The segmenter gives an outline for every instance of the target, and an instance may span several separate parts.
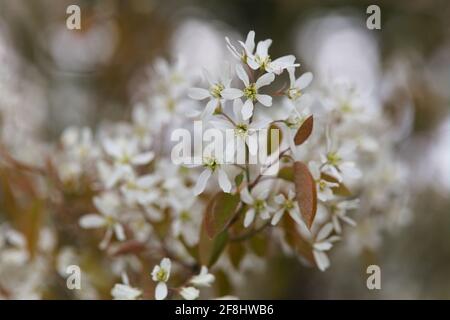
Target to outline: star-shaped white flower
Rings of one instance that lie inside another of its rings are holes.
[[[333,182],[331,182],[321,178],[321,173],[320,166],[317,162],[313,161],[312,161],[308,163],[308,166],[312,176],[315,181],[317,189],[317,195],[318,199],[325,202],[325,201],[332,200],[334,197],[333,193],[332,188],[340,186],[338,185],[340,184]]]
[[[302,224],[301,216],[300,213],[300,209],[297,202],[295,198],[295,192],[289,189],[287,198],[284,194],[280,194],[275,197],[274,200],[280,207],[275,213],[272,218],[271,223],[273,225],[277,225],[280,220],[286,211],[290,216],[291,216],[293,220],[297,222],[298,224]]]
[[[249,227],[255,219],[256,215],[258,215],[264,220],[270,219],[270,213],[275,210],[269,206],[267,202],[268,197],[271,189],[263,184],[260,184],[256,186],[249,192],[248,188],[244,188],[240,193],[241,199],[244,203],[246,203],[249,207],[245,215],[243,224],[245,228]]]
[[[125,240],[125,233],[123,227],[119,221],[118,217],[120,206],[120,201],[117,195],[111,192],[107,192],[99,196],[94,197],[93,201],[95,206],[100,213],[101,214],[93,213],[87,214],[81,217],[79,221],[80,226],[85,229],[96,228],[107,228],[104,238],[100,244],[100,248],[103,249],[108,245],[114,233],[119,242]]]
[[[247,52],[247,62],[250,67],[254,70],[262,69],[270,73],[274,73],[278,75],[282,73],[284,69],[297,67],[301,64],[295,63],[295,56],[291,55],[287,55],[276,59],[272,61],[272,60],[268,52],[269,47],[272,43],[272,39],[266,39],[266,40],[258,42],[255,55],[250,52]]]
[[[244,83],[245,87],[243,90],[234,88],[230,88],[222,90],[222,96],[229,100],[239,99],[244,96],[245,102],[242,108],[242,116],[244,120],[249,119],[253,114],[254,105],[257,101],[266,107],[272,106],[272,98],[270,95],[264,94],[259,93],[259,89],[270,84],[274,81],[275,77],[273,73],[267,73],[258,78],[255,83],[251,83],[247,73],[245,71],[241,65],[236,65],[236,72],[240,80]]]
[[[327,137],[327,149],[326,154],[321,154],[322,170],[336,178],[340,182],[349,179],[356,179],[361,176],[361,172],[356,166],[354,161],[348,160],[353,156],[355,149],[356,145],[350,142],[348,143],[344,143],[338,148],[334,148],[331,143],[330,138]]]
[[[198,178],[196,183],[194,187],[194,195],[200,195],[204,190],[210,177],[213,175],[217,176],[217,179],[220,187],[226,194],[231,192],[232,185],[226,173],[223,169],[218,159],[213,156],[205,156],[202,158],[204,162],[200,165],[189,165],[189,167],[194,167],[203,166],[204,169]]]
[[[237,151],[246,151],[244,150],[239,150],[239,146],[247,146],[251,155],[256,155],[258,148],[258,130],[268,129],[267,128],[272,119],[262,119],[250,122],[249,119],[244,119],[241,112],[243,108],[243,104],[240,99],[236,99],[233,104],[233,116],[210,121],[210,124],[217,129],[226,130],[233,130],[233,136],[237,139],[228,139],[225,148],[225,159],[232,159]],[[263,143],[267,143],[265,139]]]
[[[106,153],[114,160],[114,168],[107,182],[107,188],[111,188],[120,180],[132,173],[132,166],[144,165],[149,163],[154,157],[154,152],[140,152],[138,141],[134,139],[119,138],[114,140],[107,138],[102,142]]]
[[[314,240],[313,245],[313,255],[318,268],[322,271],[324,271],[329,267],[330,263],[329,259],[326,252],[332,248],[334,242],[335,242],[341,239],[337,236],[330,236],[333,230],[333,226],[331,222],[329,222],[322,227],[318,232]]]
[[[204,70],[204,75],[209,85],[209,89],[199,88],[189,88],[188,93],[189,97],[196,100],[203,100],[209,98],[209,100],[205,108],[201,114],[201,118],[207,118],[213,114],[218,105],[222,104],[225,99],[227,98],[222,95],[223,90],[229,88],[231,81],[230,68],[229,64],[225,64],[221,71],[218,79],[214,79],[208,71]]]
[[[171,269],[171,262],[169,258],[163,258],[160,263],[160,264],[155,266],[151,274],[153,282],[154,281],[158,283],[155,289],[155,300],[162,300],[166,298],[168,293],[168,290],[166,282],[169,280]]]
[[[247,63],[247,53],[253,54],[255,47],[255,33],[252,29],[248,34],[246,38],[245,43],[241,41],[239,41],[239,43],[242,47],[243,49],[240,53],[236,48],[231,42],[228,37],[224,37],[227,43],[227,47],[232,54],[235,58],[242,62]]]

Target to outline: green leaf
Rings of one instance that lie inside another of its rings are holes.
[[[235,182],[236,187],[239,187],[241,184],[243,180],[244,176],[244,175],[245,174],[241,173],[237,175],[234,180]]]
[[[218,292],[218,296],[223,296],[229,294],[230,294],[231,290],[232,290],[232,286],[228,278],[228,276],[224,271],[219,269],[215,273],[216,280],[215,281],[215,285],[217,288]]]
[[[245,250],[244,245],[240,242],[230,242],[227,249],[228,251],[228,255],[233,266],[237,269],[238,269],[241,261],[245,254]]]
[[[259,233],[252,236],[249,241],[250,242],[250,246],[253,252],[257,255],[261,257],[263,257],[266,255],[268,247],[268,243],[266,235],[262,233]]]
[[[211,199],[206,208],[203,221],[203,226],[206,230],[207,236],[211,239],[219,233],[223,231],[226,225],[232,217],[240,201],[240,196],[237,194],[234,195],[229,193],[219,192]]]
[[[213,266],[220,256],[225,248],[228,241],[228,232],[224,231],[220,233],[212,239],[208,237],[208,236],[202,227],[201,229],[200,239],[198,248],[199,252],[199,259],[201,264],[209,267]]]
[[[287,181],[294,182],[294,172],[292,167],[290,166],[288,167],[284,167],[280,169],[278,173],[278,177]]]

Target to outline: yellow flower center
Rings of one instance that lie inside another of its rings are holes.
[[[235,135],[238,136],[243,137],[247,135],[248,131],[248,125],[243,123],[241,124],[237,124],[234,130],[235,130]]]
[[[219,83],[218,83],[211,86],[210,91],[211,95],[215,98],[221,98],[221,93],[224,88],[225,88],[223,84]]]
[[[167,272],[162,268],[160,268],[156,275],[156,277],[158,281],[163,281],[164,283],[167,279]]]
[[[287,90],[287,95],[289,99],[294,100],[298,99],[302,94],[301,90],[300,90],[296,88],[291,88]]]
[[[335,166],[339,164],[342,159],[341,158],[336,152],[329,152],[327,155],[327,159],[328,163]]]
[[[216,159],[214,158],[207,157],[204,161],[204,166],[208,168],[212,171],[214,172],[219,166],[219,165]]]
[[[244,93],[245,97],[254,101],[256,100],[256,96],[258,93],[258,91],[256,87],[255,83],[252,83],[244,89]]]

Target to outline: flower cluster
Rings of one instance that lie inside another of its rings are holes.
[[[91,262],[94,256],[110,268],[105,272],[115,280],[109,285],[111,296],[116,299],[178,298],[191,299],[215,297],[219,295],[214,283],[218,273],[232,284],[237,284],[245,268],[255,265],[270,254],[268,243],[282,249],[284,253],[294,255],[302,262],[323,271],[330,267],[329,251],[348,235],[350,247],[358,251],[366,245],[361,239],[359,226],[375,221],[371,213],[387,205],[384,196],[400,200],[391,202],[395,211],[403,199],[393,183],[386,189],[385,179],[395,179],[389,172],[398,172],[391,161],[381,161],[380,157],[391,160],[393,147],[387,129],[382,125],[383,113],[375,107],[369,112],[362,97],[348,84],[340,83],[312,86],[312,72],[299,73],[300,64],[292,54],[273,59],[269,52],[272,39],[255,42],[255,32],[250,30],[245,41],[236,42],[226,38],[223,46],[230,51],[231,61],[224,62],[214,70],[203,70],[201,79],[182,57],[172,63],[158,59],[149,72],[150,80],[145,85],[145,98],[133,106],[129,119],[114,123],[104,123],[96,129],[70,127],[65,129],[58,144],[52,146],[48,164],[31,172],[39,174],[45,169],[50,184],[38,191],[49,193],[45,200],[52,203],[51,209],[67,237],[45,242],[33,249],[38,259],[34,261],[44,275],[48,270],[45,255],[52,250],[57,252],[57,269],[60,276],[65,277],[64,268],[70,264],[80,265],[88,274],[98,272]],[[177,166],[171,158],[171,131],[180,128],[189,128],[193,121],[201,121],[204,128],[233,132],[233,142],[224,146],[224,156],[232,160],[237,153],[246,155],[243,163],[225,161],[212,149],[200,153],[200,164]],[[4,223],[0,228],[0,263],[6,259],[13,269],[16,261],[28,261],[27,238]],[[258,154],[262,146],[257,134],[261,130],[278,132],[274,139],[270,134],[264,141],[270,163],[251,163],[250,158]],[[88,277],[84,278],[82,298],[99,297]],[[35,288],[35,281],[26,281],[33,287],[21,289],[24,297]],[[39,207],[40,202],[30,204],[30,212]],[[362,206],[366,214],[357,215]],[[13,285],[0,289],[11,290]],[[235,294],[232,288],[226,294]]]

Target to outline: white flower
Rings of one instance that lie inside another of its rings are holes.
[[[356,226],[356,222],[347,215],[348,210],[356,209],[359,205],[359,199],[350,200],[342,201],[336,204],[332,205],[331,210],[333,215],[331,216],[334,228],[337,233],[341,233],[342,229],[340,221],[341,220],[351,226]]]
[[[243,189],[240,194],[241,200],[249,206],[244,218],[244,227],[248,228],[254,220],[256,215],[259,215],[262,219],[266,220],[270,218],[270,213],[274,211],[267,203],[267,199],[271,190],[266,186],[268,185],[260,184],[256,186],[249,192],[248,188]]]
[[[321,153],[321,159],[323,167],[322,170],[327,173],[336,178],[340,182],[344,180],[351,179],[358,179],[361,175],[361,171],[358,169],[353,161],[347,160],[353,155],[356,145],[352,143],[344,143],[337,149],[333,148],[331,144],[330,138],[327,137],[327,151],[325,155]]]
[[[85,229],[106,227],[107,229],[104,237],[99,247],[103,249],[109,244],[113,233],[119,241],[125,240],[125,233],[123,227],[118,220],[118,214],[120,207],[120,201],[117,195],[111,192],[106,192],[99,196],[94,197],[93,201],[95,206],[100,213],[100,214],[93,213],[82,216],[79,222],[80,226]]]
[[[300,213],[300,209],[297,202],[295,198],[295,193],[293,190],[289,190],[287,198],[284,194],[280,194],[275,197],[274,200],[280,207],[275,213],[272,218],[271,223],[273,225],[277,225],[280,220],[286,211],[292,218],[295,221],[299,224],[302,224]]]
[[[289,90],[287,88],[286,95],[290,101],[291,101],[295,104],[302,96],[303,98],[303,89],[305,89],[311,82],[313,78],[313,74],[310,72],[305,73],[301,75],[298,79],[295,79],[295,68],[291,67],[287,68],[289,76],[290,82]]]
[[[198,214],[204,211],[203,204],[194,197],[192,197],[192,193],[186,189],[184,192],[177,192],[180,194],[178,196],[180,204],[178,204],[173,207],[174,211],[174,216],[172,224],[172,231],[174,236],[177,237],[181,236],[188,246],[193,246],[197,244],[199,239],[199,235],[198,231],[200,227],[201,223],[201,215]],[[183,190],[176,189],[182,191]]]
[[[61,140],[63,147],[68,151],[69,155],[79,161],[95,158],[99,154],[98,149],[94,142],[91,129],[87,127],[79,128],[73,127],[69,127],[64,130],[62,135]]]
[[[325,202],[334,198],[332,188],[337,187],[340,185],[337,183],[331,182],[321,178],[321,174],[320,167],[318,163],[313,161],[310,161],[308,165],[308,166],[313,177],[316,183],[317,191],[317,195],[318,199]]]
[[[141,290],[137,289],[125,284],[115,284],[112,290],[111,289],[111,294],[115,300],[135,300],[141,296],[142,292]]]
[[[212,274],[208,272],[208,268],[206,266],[202,266],[200,273],[197,275],[192,277],[189,282],[194,285],[197,286],[202,287],[208,287],[212,284],[211,283],[215,281],[215,276]]]
[[[227,99],[230,100],[240,99],[240,97],[244,97],[246,100],[242,108],[242,115],[245,120],[250,118],[253,114],[254,103],[257,101],[269,108],[272,104],[272,96],[265,94],[260,94],[259,89],[270,84],[274,81],[275,77],[273,73],[267,73],[258,78],[255,83],[250,83],[250,80],[247,74],[241,65],[236,65],[236,72],[240,80],[244,83],[245,87],[243,90],[232,88],[224,89],[222,92],[222,96]]]
[[[145,206],[151,203],[158,198],[159,194],[155,191],[155,185],[160,178],[152,174],[148,174],[137,178],[133,175],[127,178],[123,185],[119,188],[129,204],[133,204],[137,203],[141,205]]]
[[[171,266],[171,262],[169,258],[163,258],[160,263],[160,264],[155,266],[151,274],[153,281],[158,282],[155,291],[155,296],[156,300],[161,300],[165,299],[168,293],[168,289],[166,283],[170,276]]]
[[[153,115],[145,106],[141,104],[137,104],[137,105],[133,107],[132,115],[133,127],[133,131],[134,135],[140,144],[144,148],[148,148],[151,146],[153,133],[152,126]]]
[[[316,262],[317,266],[321,271],[325,271],[329,267],[330,263],[328,256],[325,252],[332,248],[334,242],[338,241],[340,238],[336,236],[330,236],[331,232],[333,231],[333,227],[332,223],[327,223],[319,230],[316,236],[315,240],[313,244],[313,255]]]
[[[216,128],[226,130],[233,130],[236,139],[230,139],[227,143],[225,151],[226,159],[232,159],[238,149],[238,147],[247,145],[251,155],[256,155],[258,148],[258,130],[266,129],[271,120],[269,119],[264,119],[257,121],[253,121],[245,120],[241,115],[241,110],[243,110],[242,100],[238,99],[233,102],[233,110],[234,116],[210,121],[211,125]]]
[[[221,167],[218,160],[214,157],[204,156],[203,159],[203,165],[204,169],[198,178],[196,184],[194,188],[194,195],[198,195],[203,192],[209,179],[213,174],[217,176],[219,184],[224,193],[230,193],[232,186],[230,181],[225,171]],[[198,165],[191,165],[191,167],[195,167]]]
[[[117,138],[115,141],[108,138],[104,140],[103,145],[106,152],[109,156],[113,158],[115,166],[106,185],[109,188],[113,186],[121,179],[132,173],[132,165],[143,165],[148,164],[154,157],[154,152],[148,152],[140,153],[138,146],[138,141],[134,139]]]
[[[196,100],[203,100],[209,97],[209,101],[206,106],[201,115],[202,118],[206,118],[212,115],[218,105],[222,104],[225,99],[222,95],[223,90],[229,88],[231,81],[230,68],[229,64],[225,64],[222,71],[220,73],[219,79],[213,79],[207,70],[204,70],[204,76],[209,84],[209,89],[197,88],[189,88],[188,93],[189,97]]]
[[[253,54],[255,47],[255,33],[252,29],[247,35],[245,43],[241,41],[239,41],[239,43],[243,48],[244,49],[240,52],[232,45],[228,37],[224,37],[227,43],[227,47],[234,57],[239,60],[245,63],[247,63],[247,53]]]
[[[258,42],[255,55],[247,51],[247,64],[254,70],[262,69],[270,73],[281,74],[284,69],[291,67],[297,67],[301,64],[295,63],[295,56],[291,55],[287,55],[276,59],[272,61],[270,56],[268,53],[269,48],[272,43],[272,39],[266,39],[266,40]]]
[[[182,288],[181,289],[179,293],[184,298],[182,299],[189,300],[194,300],[198,298],[199,296],[199,290],[193,287],[184,287]]]

